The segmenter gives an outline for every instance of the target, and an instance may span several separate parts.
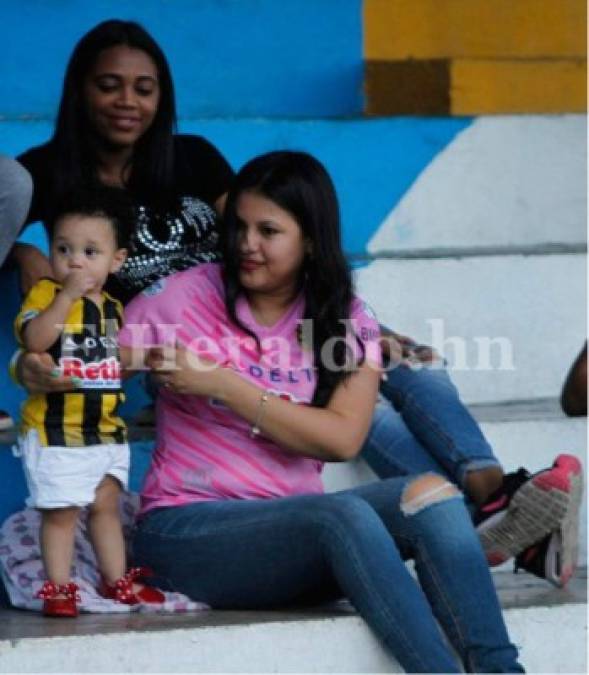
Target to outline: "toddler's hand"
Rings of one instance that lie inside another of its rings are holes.
[[[92,289],[95,285],[95,281],[87,272],[80,270],[75,270],[67,276],[64,282],[62,291],[73,301],[77,300]]]

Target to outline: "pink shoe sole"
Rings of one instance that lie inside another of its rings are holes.
[[[572,512],[578,512],[582,490],[582,469],[579,460],[575,456],[562,454],[557,457],[552,467],[537,474],[528,481],[514,494],[508,507],[485,522],[478,530],[480,539],[490,566],[496,566],[517,555],[526,548],[539,541],[562,525]],[[570,568],[571,561],[562,561]]]
[[[581,465],[578,459],[571,455],[559,455],[556,459],[552,468],[539,474],[531,480],[539,488],[548,491],[556,489],[566,493],[571,493],[573,489],[572,480],[576,477],[581,475],[582,471]]]

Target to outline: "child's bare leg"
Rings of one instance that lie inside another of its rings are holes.
[[[96,498],[90,509],[88,524],[89,531],[100,571],[107,585],[113,588],[115,583],[125,575],[126,565],[125,545],[120,518],[119,505],[119,498],[121,490],[119,483],[112,476],[106,476],[96,490]],[[126,598],[115,595],[115,599],[132,604],[139,601],[157,603],[163,602],[165,598],[161,592],[155,589],[146,588],[141,582],[131,583],[128,592],[134,594],[140,594],[140,597],[131,596]]]
[[[88,522],[89,533],[94,549],[99,569],[107,583],[112,584],[124,575],[126,570],[126,564],[125,545],[119,511],[119,499],[121,488],[117,480],[111,476],[105,476],[96,491],[96,499],[90,507]]]
[[[70,507],[59,509],[45,509],[41,511],[41,517],[40,544],[47,579],[59,585],[68,583],[70,579],[74,545],[75,531],[80,508],[75,507]]]

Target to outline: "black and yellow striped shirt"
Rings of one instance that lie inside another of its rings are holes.
[[[22,407],[21,429],[24,434],[31,429],[38,430],[41,446],[82,446],[111,443],[122,443],[126,441],[126,428],[117,411],[124,398],[121,386],[119,358],[116,337],[122,322],[122,305],[103,291],[101,307],[84,297],[73,303],[61,335],[48,351],[64,375],[75,376],[81,380],[80,386],[73,392],[30,395]],[[22,331],[27,322],[47,308],[62,287],[51,279],[43,279],[31,289],[15,321],[16,337],[22,345]]]

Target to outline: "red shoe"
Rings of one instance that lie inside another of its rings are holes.
[[[103,597],[114,600],[123,604],[132,605],[143,603],[161,604],[166,601],[163,593],[157,589],[149,586],[143,585],[141,589],[137,591],[133,591],[133,584],[140,579],[149,576],[153,576],[148,568],[138,567],[130,569],[127,573],[113,584],[108,584],[103,578],[98,591]]]
[[[81,600],[77,592],[79,588],[75,583],[71,582],[59,585],[49,581],[45,581],[44,585],[37,594],[37,597],[44,600],[43,607],[43,613],[45,616],[60,617],[78,617],[78,612],[77,602]],[[56,597],[61,595],[66,597]]]

